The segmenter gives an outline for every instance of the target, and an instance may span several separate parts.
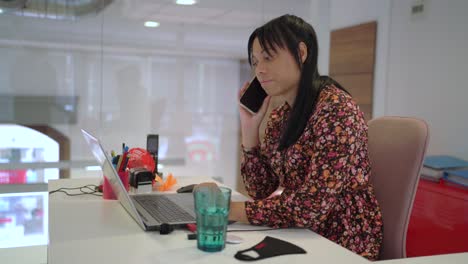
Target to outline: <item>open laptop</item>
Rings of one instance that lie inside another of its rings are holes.
[[[192,193],[168,194],[160,194],[154,193],[129,195],[119,177],[108,156],[104,150],[99,140],[86,131],[82,129],[82,133],[92,152],[102,169],[104,177],[107,178],[114,192],[120,203],[124,208],[140,226],[144,231],[159,230],[162,224],[166,224],[174,226],[183,225],[190,223],[195,223],[194,199]]]

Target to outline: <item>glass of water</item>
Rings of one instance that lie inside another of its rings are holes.
[[[223,187],[219,187],[213,183],[205,183],[197,186],[193,191],[195,203],[197,230],[197,246],[200,250],[208,252],[215,252],[223,250],[225,247],[226,235],[230,205],[231,193],[231,189]]]

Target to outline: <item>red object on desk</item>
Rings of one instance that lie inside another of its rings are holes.
[[[103,184],[103,198],[105,199],[116,200],[117,198],[106,176],[103,176],[104,179]],[[117,172],[127,192],[129,191],[129,173],[127,169],[126,171]]]
[[[186,225],[188,230],[195,233],[196,231],[196,224],[188,224]]]
[[[128,151],[129,158],[127,166],[128,169],[135,168],[144,168],[149,171],[153,172],[155,169],[155,162],[153,158],[150,153],[146,150],[141,148],[133,148]]]
[[[410,219],[407,236],[407,256],[412,257],[464,252],[468,252],[468,190],[461,187],[447,185],[444,181],[436,182],[421,179],[419,183]]]

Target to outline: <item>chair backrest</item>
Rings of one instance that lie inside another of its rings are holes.
[[[406,258],[406,236],[412,207],[417,188],[420,173],[429,140],[429,130],[426,122],[419,119],[403,117],[381,117],[368,122],[369,157],[371,164],[371,175],[370,180],[374,187],[375,193],[381,207],[384,225],[383,243],[380,253],[380,259]]]

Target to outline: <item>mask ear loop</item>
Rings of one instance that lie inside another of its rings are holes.
[[[238,251],[235,256],[236,259],[247,261],[254,261],[260,259],[260,255],[258,251],[257,250],[262,248],[266,246],[266,243],[263,242],[253,247],[242,251]],[[256,258],[253,257],[244,253],[248,252],[250,251],[255,252],[257,256]]]
[[[258,252],[253,249],[246,249],[248,250],[239,251],[235,254],[235,258],[240,259],[238,260],[250,261],[254,261],[260,259],[260,254],[259,256]],[[255,258],[247,254],[244,253],[248,252],[251,251],[257,253],[258,256]]]

